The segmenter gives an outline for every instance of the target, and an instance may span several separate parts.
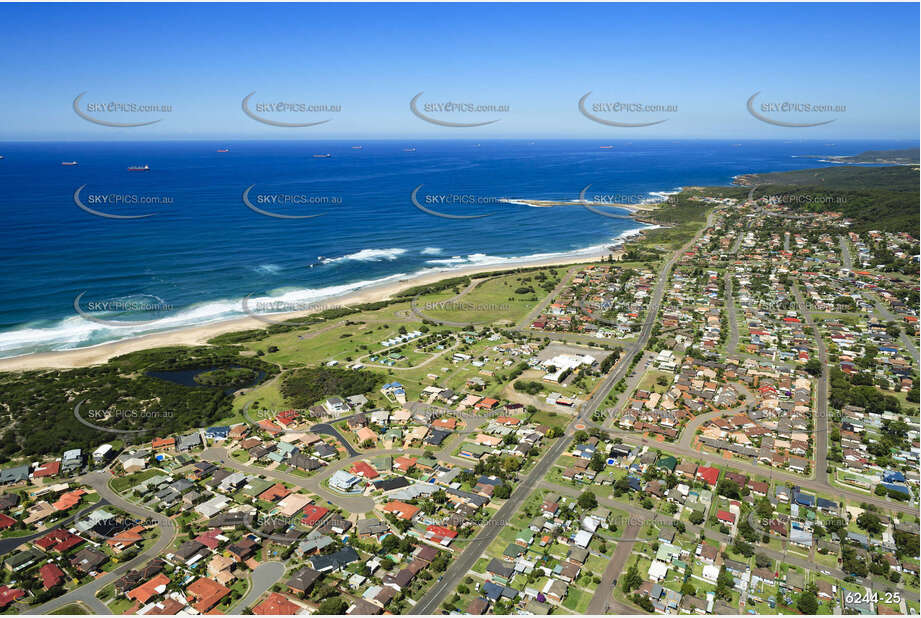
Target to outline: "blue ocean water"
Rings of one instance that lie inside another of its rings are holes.
[[[801,155],[853,154],[868,149],[899,147],[890,143],[870,142],[827,144],[816,142],[618,141],[586,140],[578,141],[488,141],[359,142],[253,141],[228,144],[201,141],[74,143],[0,143],[0,212],[0,283],[5,297],[0,309],[0,357],[87,346],[173,328],[242,316],[242,297],[313,301],[381,281],[399,279],[434,269],[445,270],[473,264],[512,264],[536,255],[561,254],[596,247],[643,226],[631,220],[602,217],[578,206],[538,208],[506,203],[470,204],[496,197],[572,200],[590,183],[589,195],[617,196],[613,201],[636,201],[691,185],[729,184],[737,174],[824,166]],[[138,301],[145,309],[122,314],[116,325],[91,321],[77,314],[73,300],[83,292],[79,307],[102,301]],[[427,208],[454,215],[490,214],[478,219],[447,219],[416,209],[409,196],[422,184],[416,197]],[[104,196],[157,197],[171,202],[158,204],[103,204]],[[249,210],[240,197],[250,186],[250,203],[273,214],[323,214],[309,219],[281,219]],[[73,196],[81,186],[80,203],[99,212],[118,215],[157,214],[141,219],[114,219],[95,216],[78,207]],[[148,324],[149,304],[170,307]],[[271,204],[271,198],[326,202]],[[150,171],[127,171],[133,165],[150,165]],[[451,204],[439,203],[438,196],[450,196]]]

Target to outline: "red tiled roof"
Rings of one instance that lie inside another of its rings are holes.
[[[316,505],[307,505],[301,510],[304,515],[301,521],[303,525],[310,526],[315,525],[328,511],[328,509],[324,507]]]
[[[274,435],[282,432],[284,430],[280,426],[267,419],[265,419],[258,421],[259,427],[270,434]]]
[[[417,459],[412,457],[401,456],[396,458],[393,462],[395,468],[408,471],[410,469],[416,464]]]
[[[220,541],[216,537],[220,535],[222,531],[220,528],[214,528],[203,533],[196,537],[194,540],[204,545],[210,549],[215,550],[220,545]]]
[[[221,601],[221,599],[230,593],[230,589],[211,579],[205,577],[201,577],[186,588],[186,592],[195,599],[193,607],[201,613],[207,612]]]
[[[47,590],[61,583],[65,579],[65,574],[55,563],[48,563],[39,568],[39,574],[42,580],[43,589]]]
[[[262,602],[252,608],[252,613],[256,615],[294,615],[301,611],[301,607],[291,601],[283,595],[273,592]]]
[[[718,479],[719,473],[719,469],[711,467],[702,466],[697,469],[697,476],[701,478],[710,485],[716,485]]]
[[[82,496],[86,494],[86,491],[82,489],[75,489],[75,490],[62,494],[56,502],[51,505],[57,510],[60,511],[68,510],[80,502]]]
[[[170,578],[161,572],[143,584],[130,591],[126,594],[127,598],[135,600],[142,604],[146,604],[152,598],[163,591],[156,588],[162,587],[164,591],[166,587],[170,582]]]
[[[351,468],[351,473],[365,478],[369,480],[379,477],[379,473],[374,468],[364,461],[356,461]]]
[[[25,595],[24,591],[19,589],[11,588],[3,584],[0,588],[0,609],[6,608],[9,605]]]
[[[399,518],[407,521],[412,519],[421,509],[413,505],[408,504],[401,501],[392,501],[380,507],[383,511],[393,513]]]
[[[730,523],[735,523],[735,514],[722,510],[718,510],[717,515],[717,519],[721,521],[726,521]]]
[[[159,448],[170,448],[175,446],[175,438],[171,437],[165,438],[156,438],[152,440],[152,448],[156,449]]]
[[[277,483],[257,496],[260,499],[269,502],[273,502],[285,497],[292,492],[281,483]]]
[[[67,529],[59,528],[50,532],[34,542],[35,545],[46,551],[52,550],[57,551],[62,553],[84,542],[84,539],[71,533]]]
[[[61,461],[53,461],[43,464],[36,468],[33,474],[33,478],[40,478],[54,476],[58,474],[60,470]]]

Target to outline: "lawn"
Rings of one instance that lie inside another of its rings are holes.
[[[121,493],[145,480],[162,473],[159,469],[149,469],[132,474],[114,479],[110,481],[111,488],[116,492]]]
[[[49,613],[52,615],[89,615],[91,614],[82,604],[72,603],[63,606]]]
[[[432,320],[465,323],[501,323],[512,325],[524,318],[547,294],[534,279],[534,273],[519,273],[482,280],[468,293],[458,298],[452,289],[433,294],[419,296],[414,306]],[[529,292],[517,293],[517,290],[531,288]],[[558,280],[558,271],[551,276],[553,280]]]
[[[578,589],[574,586],[570,585],[568,591],[567,597],[563,600],[563,606],[568,609],[578,614],[584,614],[591,600],[592,596],[589,592]]]
[[[242,409],[248,404],[254,404],[255,408],[262,409],[273,409],[281,411],[289,408],[279,389],[282,376],[280,375],[259,385],[234,399],[233,403],[234,417],[222,420],[226,424],[230,424],[244,420],[242,416]]]

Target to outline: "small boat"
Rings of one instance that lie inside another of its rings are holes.
[[[413,147],[408,147],[410,148],[404,148],[403,151],[406,152],[415,152],[417,148]]]
[[[601,149],[613,149],[613,145],[607,145],[603,146],[598,147]]]
[[[225,153],[229,152],[229,149],[227,148],[217,149],[217,153]]]
[[[312,155],[314,159],[315,158],[330,158],[331,156],[332,155],[327,153],[325,154],[316,154]]]
[[[0,159],[4,159],[5,157],[6,156],[0,155]]]
[[[78,161],[64,161],[60,163],[63,166],[74,166],[78,165]]]
[[[145,165],[141,166],[139,165],[133,165],[135,166],[131,166],[127,167],[128,171],[150,171],[150,169],[149,165]]]
[[[355,150],[360,150],[364,147],[360,145],[356,146],[352,146],[351,148]]]

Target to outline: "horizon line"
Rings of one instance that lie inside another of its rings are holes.
[[[327,142],[353,142],[357,140],[372,141],[393,141],[410,140],[416,142],[434,142],[465,141],[483,143],[510,141],[568,141],[637,142],[679,142],[706,141],[735,143],[740,141],[759,142],[800,143],[820,142],[828,145],[829,140],[844,142],[873,141],[912,142],[921,145],[921,141],[916,138],[874,137],[851,137],[801,138],[797,139],[758,137],[737,137],[733,138],[711,137],[648,137],[640,138],[610,137],[495,137],[491,138],[457,137],[333,137],[326,138],[308,137],[237,137],[223,138],[199,136],[201,137],[170,137],[137,139],[127,138],[112,139],[88,138],[25,138],[0,140],[0,144],[47,142],[59,143],[64,142],[98,143],[121,142],[165,142],[188,141],[216,141],[223,143],[230,141],[257,142],[280,141]]]

